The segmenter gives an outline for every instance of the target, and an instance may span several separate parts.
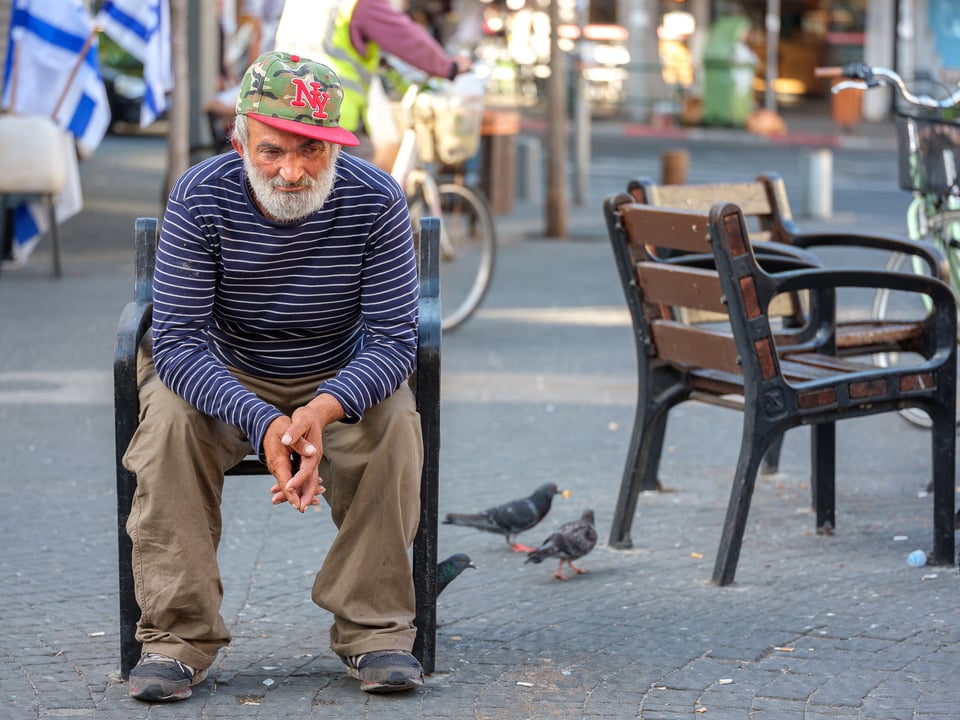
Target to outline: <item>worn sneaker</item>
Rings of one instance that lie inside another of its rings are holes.
[[[207,670],[196,670],[176,659],[158,653],[145,653],[129,673],[129,693],[131,697],[148,702],[162,702],[188,699],[192,694],[191,688],[204,680],[207,675]]]
[[[349,676],[359,679],[361,690],[374,693],[382,693],[403,691],[423,686],[423,670],[417,659],[410,652],[400,651],[375,651],[357,656],[341,657]]]

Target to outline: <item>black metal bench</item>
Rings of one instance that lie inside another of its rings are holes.
[[[438,496],[439,487],[441,310],[439,292],[439,221],[435,218],[423,218],[418,239],[418,263],[420,280],[419,329],[415,371],[410,380],[421,419],[424,448],[424,462],[421,480],[421,510],[419,527],[413,546],[413,573],[417,605],[414,653],[428,674],[434,671],[436,648],[436,583]],[[122,458],[138,425],[139,407],[136,371],[136,351],[141,338],[150,329],[152,314],[152,283],[158,228],[157,218],[137,218],[135,226],[135,276],[134,299],[123,309],[116,334],[114,374],[117,488],[117,518],[119,558],[120,660],[121,677],[126,679],[141,655],[141,645],[134,636],[140,614],[134,593],[131,541],[125,529],[136,487],[136,475],[123,467]],[[229,471],[226,475],[264,475],[267,469],[255,458],[249,457]]]
[[[811,425],[812,491],[818,533],[835,528],[835,421],[920,406],[932,419],[933,563],[952,564],[954,551],[956,356],[956,303],[948,286],[938,279],[912,274],[810,267],[767,272],[757,261],[742,211],[732,203],[714,205],[708,213],[641,205],[625,194],[607,198],[603,208],[636,332],[639,382],[638,404],[627,466],[614,515],[609,545],[616,548],[632,547],[630,533],[640,490],[655,485],[669,411],[685,400],[699,400],[743,411],[744,418],[738,462],[713,575],[716,585],[733,583],[755,479],[764,453],[788,428]],[[837,288],[891,288],[929,296],[931,308],[912,347],[916,361],[904,366],[883,367],[867,358],[842,357],[836,346]],[[784,329],[771,324],[770,304],[776,296],[798,292],[809,293],[811,310],[803,327]],[[649,248],[663,248],[681,253],[713,256],[713,263],[671,262],[652,256]],[[680,309],[710,313],[720,321],[696,322]]]
[[[869,251],[878,259],[886,260],[890,253],[903,253],[916,256],[929,274],[949,282],[949,267],[945,257],[931,245],[892,235],[866,234],[847,229],[810,232],[801,229],[794,221],[784,181],[777,173],[758,174],[754,180],[690,184],[658,184],[646,178],[631,179],[627,184],[627,194],[638,203],[706,212],[717,202],[731,202],[739,207],[746,221],[755,252],[769,265],[772,257],[783,267],[785,257],[817,266],[823,263],[813,252],[825,248],[845,248],[863,251],[863,261],[869,260]],[[910,350],[922,333],[921,322],[859,317],[838,320],[836,324],[836,343],[838,355],[855,356],[880,352]],[[804,323],[804,299],[795,295],[779,297],[771,308],[771,314],[779,314],[789,324],[795,325]],[[764,460],[762,472],[773,473],[779,469],[780,441],[773,443]],[[629,258],[618,257],[622,277],[630,277]],[[690,321],[703,317],[684,310]],[[614,245],[614,252],[621,256],[627,249]],[[651,249],[651,255],[667,257],[670,253],[657,253]],[[634,472],[635,468],[628,467],[625,472]]]

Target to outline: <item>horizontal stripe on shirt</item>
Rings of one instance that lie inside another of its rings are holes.
[[[335,184],[323,207],[299,222],[279,223],[267,219],[253,202],[245,182],[242,159],[233,151],[204,160],[184,173],[171,190],[161,227],[154,278],[153,343],[157,374],[167,386],[201,411],[241,428],[259,452],[267,425],[282,413],[247,390],[228,372],[228,366],[259,377],[284,379],[330,374],[317,390],[333,395],[344,408],[346,422],[357,422],[366,410],[394,392],[412,372],[416,348],[418,289],[415,252],[405,196],[394,179],[374,166],[342,152],[338,158]]]

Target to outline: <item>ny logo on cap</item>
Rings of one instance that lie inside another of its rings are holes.
[[[329,94],[321,89],[322,87],[320,83],[316,81],[305,82],[302,78],[292,78],[291,80],[296,90],[296,95],[291,105],[297,107],[305,107],[308,103],[313,111],[312,116],[317,119],[325,119],[328,117],[324,109],[327,102],[330,98]]]

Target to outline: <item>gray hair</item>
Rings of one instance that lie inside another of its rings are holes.
[[[246,115],[242,114],[237,114],[235,118],[232,131],[232,138],[242,147],[246,150],[248,139],[248,119]],[[322,141],[331,151],[335,153],[334,160],[339,155],[340,145],[327,141]]]
[[[232,139],[236,141],[242,147],[246,148],[248,137],[248,133],[247,116],[239,113],[235,118],[232,131]]]

